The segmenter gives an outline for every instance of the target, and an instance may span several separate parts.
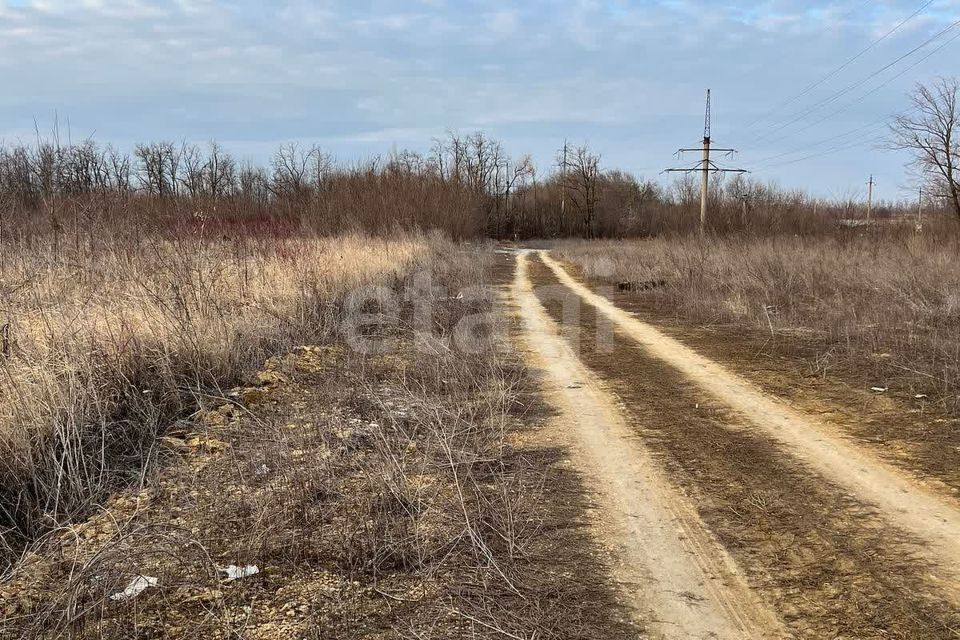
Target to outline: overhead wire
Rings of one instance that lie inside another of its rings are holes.
[[[761,158],[751,164],[757,164],[764,163],[775,160],[804,151],[822,146],[826,144],[833,143],[845,138],[858,134],[866,130],[874,128],[883,123],[883,120],[877,120],[844,132],[842,133],[833,135],[821,140],[779,153]]]
[[[799,133],[807,130],[845,111],[854,106],[901,77],[927,60],[934,55],[938,53],[955,41],[960,37],[960,30],[958,32],[932,51],[896,74],[885,80],[875,87],[846,104],[822,117],[799,128],[794,133]],[[781,141],[789,136],[782,136],[770,141],[771,143]],[[960,24],[958,21],[954,26]]]
[[[888,70],[919,51],[953,29],[960,25],[960,20],[958,20],[925,41],[916,47],[862,79],[850,85],[802,111],[790,120],[759,136],[754,138],[752,142],[759,142],[795,123],[801,121],[809,115],[834,102]]]
[[[805,126],[798,130],[802,132],[850,108],[905,74],[958,39],[960,39],[960,31],[952,37],[922,58],[897,74],[889,78],[879,85],[856,99],[822,118]],[[873,122],[819,141],[755,161],[750,165],[754,166],[821,146],[874,128],[878,133],[886,124],[883,118]],[[769,164],[769,168],[816,158],[822,155],[829,155],[843,150],[842,144],[818,153],[810,154],[801,158],[784,162]],[[864,140],[863,145],[872,142],[869,138]],[[917,107],[911,107],[907,112],[915,111]],[[775,142],[785,139],[784,136],[771,142]],[[859,146],[859,142],[853,146]]]
[[[859,138],[844,141],[824,149],[796,158],[785,159],[774,162],[769,162],[765,164],[765,168],[775,168],[789,165],[822,157],[872,144],[874,139],[873,135],[864,135]],[[885,127],[885,123],[879,122],[875,122],[866,128],[866,133],[870,134],[879,133]],[[797,151],[786,155],[792,155],[800,151]]]
[[[927,0],[925,3],[891,29],[878,38],[872,41],[869,45],[847,60],[794,95],[779,104],[769,111],[744,126],[744,129],[748,129],[792,103],[806,95],[811,91],[837,75],[874,48],[894,34],[918,16],[936,0]]]

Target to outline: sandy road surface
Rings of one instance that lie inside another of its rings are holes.
[[[552,432],[574,452],[573,461],[598,497],[601,508],[595,524],[598,537],[621,562],[614,571],[630,605],[653,637],[669,639],[740,638],[777,638],[785,635],[776,617],[749,588],[728,554],[705,528],[694,508],[675,492],[653,459],[632,434],[616,405],[577,358],[535,296],[528,275],[526,253],[520,253],[511,296],[523,321],[523,334],[531,364],[543,372],[546,397],[560,413]]]
[[[576,280],[546,254],[540,256],[560,282],[615,323],[618,328],[638,343],[652,356],[670,365],[705,391],[738,413],[823,477],[844,488],[857,498],[874,506],[887,521],[912,535],[919,542],[918,551],[935,563],[937,580],[942,590],[956,602],[960,602],[960,507],[952,498],[937,494],[921,486],[898,470],[874,457],[815,419],[762,392],[745,380],[622,309]]]

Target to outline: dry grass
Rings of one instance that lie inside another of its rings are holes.
[[[343,297],[358,286],[392,283],[429,260],[442,241],[414,235],[385,240],[363,237],[229,238],[204,234],[202,223],[194,233],[174,239],[117,228],[77,235],[68,241],[53,233],[7,238],[0,267],[0,316],[9,328],[10,341],[0,380],[0,558],[9,562],[25,541],[80,516],[110,488],[136,480],[155,452],[154,438],[175,419],[190,415],[207,399],[251,372],[268,356],[301,343],[326,340],[336,331]]]
[[[449,294],[490,282],[493,253],[482,247],[458,247],[433,240],[423,247],[433,279],[429,288],[418,271],[396,276],[392,289],[433,299],[433,338],[428,347],[411,331],[417,304],[400,304],[398,323],[388,313],[367,327],[368,335],[395,339],[389,353],[356,352],[339,337],[268,359],[255,387],[227,391],[226,400],[177,425],[159,442],[163,469],[144,489],[117,492],[82,523],[57,528],[30,549],[9,580],[0,584],[0,637],[125,638],[129,637],[304,638],[498,638],[633,637],[613,619],[619,612],[606,587],[593,548],[577,525],[583,511],[581,488],[563,470],[548,470],[558,453],[519,446],[526,425],[538,421],[532,385],[516,357],[496,340],[482,340],[470,354],[446,345],[464,320],[491,312],[491,302]],[[157,578],[157,586],[124,603],[109,599],[139,574]],[[261,573],[241,580],[225,582],[217,567],[256,564]],[[393,246],[364,241],[361,246]]]
[[[883,233],[811,238],[780,236],[761,238],[707,237],[668,237],[639,241],[560,244],[554,254],[576,266],[587,279],[612,285],[629,282],[641,290],[645,310],[703,324],[731,324],[766,333],[773,340],[798,340],[817,345],[822,367],[854,358],[881,358],[886,365],[909,375],[915,390],[938,396],[948,409],[956,411],[960,400],[960,270],[955,262],[960,244],[951,236],[926,232],[918,236],[912,233]]]

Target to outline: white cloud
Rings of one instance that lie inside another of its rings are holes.
[[[720,128],[749,120],[835,66],[917,8],[910,0],[895,0],[867,5],[862,16],[854,11],[864,1],[740,0],[547,0],[472,2],[363,0],[280,0],[267,4],[251,0],[0,0],[0,83],[19,90],[0,93],[0,122],[11,131],[30,130],[34,118],[58,111],[104,139],[212,137],[248,142],[252,149],[295,137],[327,140],[348,152],[381,142],[411,142],[420,133],[449,128],[491,127],[498,131],[523,131],[522,139],[550,148],[563,135],[603,138],[603,131],[619,131],[607,141],[627,157],[648,153],[644,166],[684,141],[662,121],[696,129],[704,87],[714,87]],[[880,65],[952,20],[960,0],[943,0],[862,62]],[[864,104],[864,114],[891,112],[903,89],[894,84]],[[949,49],[945,61],[934,58],[919,71],[949,73]],[[631,137],[647,140],[642,151],[629,144]]]

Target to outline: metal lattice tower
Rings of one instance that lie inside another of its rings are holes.
[[[709,182],[709,173],[748,173],[743,169],[732,169],[722,168],[712,161],[710,156],[711,151],[724,153],[730,156],[736,153],[736,149],[711,149],[711,93],[708,88],[707,92],[703,142],[701,148],[686,148],[677,150],[678,155],[687,152],[702,152],[702,161],[693,167],[665,169],[665,172],[681,172],[688,173],[701,172],[701,210],[699,230],[701,234],[705,232],[708,206]]]

